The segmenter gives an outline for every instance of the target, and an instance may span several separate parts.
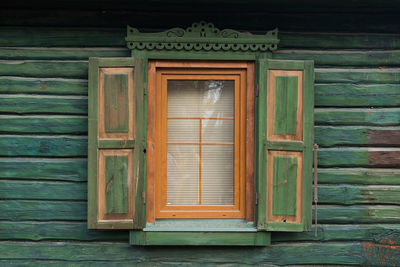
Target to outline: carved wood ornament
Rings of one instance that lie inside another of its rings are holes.
[[[128,48],[132,50],[159,51],[180,51],[225,52],[263,52],[276,50],[279,42],[278,35],[278,29],[272,30],[263,35],[254,35],[250,33],[245,33],[229,29],[220,30],[211,23],[203,21],[193,23],[192,26],[185,29],[181,28],[174,28],[158,33],[141,33],[138,29],[128,26],[126,40]]]

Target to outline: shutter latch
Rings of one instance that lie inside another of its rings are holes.
[[[318,219],[317,215],[318,193],[318,185],[317,181],[318,169],[317,155],[317,151],[319,147],[317,144],[314,144],[313,149],[314,147],[314,198],[315,212],[314,217],[315,215],[315,236],[317,236],[318,230],[318,223],[317,219]]]

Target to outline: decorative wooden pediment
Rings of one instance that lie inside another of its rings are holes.
[[[203,21],[194,23],[186,29],[178,28],[174,28],[158,33],[141,33],[138,29],[128,26],[126,40],[128,48],[132,50],[143,50],[182,51],[206,51],[253,52],[263,52],[276,50],[279,42],[277,29],[270,31],[263,35],[254,35],[250,33],[245,33],[229,29],[220,30],[211,23]]]

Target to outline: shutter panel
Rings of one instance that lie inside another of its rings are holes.
[[[143,183],[143,171],[143,151],[141,142],[143,135],[143,96],[144,74],[142,61],[134,58],[111,58],[107,59],[89,58],[89,112],[88,117],[89,121],[88,170],[88,229],[128,229],[141,228],[142,222],[137,218],[144,218],[140,215],[144,209],[141,195]]]
[[[312,61],[261,60],[259,64],[260,89],[258,103],[258,154],[257,163],[259,200],[258,215],[258,229],[270,231],[305,231],[310,230],[312,221],[312,157],[313,135],[314,92],[313,88],[314,78]]]

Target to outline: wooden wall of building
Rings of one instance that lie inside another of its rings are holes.
[[[202,6],[184,9],[174,6],[123,9],[69,8],[52,9],[7,7],[0,11],[0,265],[31,266],[64,265],[85,266],[89,264],[109,266],[166,266],[185,265],[202,266],[219,264],[227,266],[309,264],[400,265],[400,25],[397,11],[388,9],[360,13],[354,8],[345,12],[336,9],[311,12],[307,10],[280,12],[278,7],[269,12],[267,7],[226,9],[220,6],[212,10]],[[319,232],[316,238],[313,233],[272,233],[273,246],[261,248],[245,247],[137,247],[128,245],[128,232],[88,230],[86,225],[87,195],[87,87],[88,57],[118,57],[130,56],[124,42],[126,23],[147,30],[158,30],[170,27],[187,26],[201,18],[210,21],[220,28],[231,28],[261,33],[279,26],[281,43],[273,57],[283,59],[314,59],[316,66],[315,141],[320,145],[319,158]]]

